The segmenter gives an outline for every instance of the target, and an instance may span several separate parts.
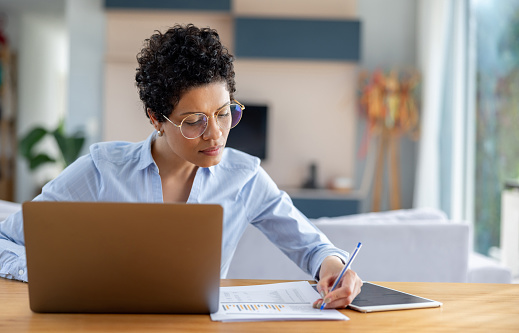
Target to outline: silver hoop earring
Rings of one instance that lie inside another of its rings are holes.
[[[161,137],[163,136],[163,132],[162,132],[159,130],[158,129],[157,134],[160,138]]]

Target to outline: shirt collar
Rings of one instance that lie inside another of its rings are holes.
[[[214,175],[215,171],[215,168],[218,166],[216,165],[212,166],[206,168],[202,168],[204,169],[207,169],[210,174],[213,175]]]
[[[153,159],[151,151],[151,146],[153,141],[155,140],[156,132],[154,131],[143,143],[141,147],[141,150],[139,154],[139,161],[137,165],[137,169],[141,170],[146,168],[150,166],[151,164],[155,165],[155,161]]]

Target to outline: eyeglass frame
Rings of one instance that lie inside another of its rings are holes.
[[[195,139],[203,135],[207,129],[208,127],[209,122],[210,121],[207,121],[205,129],[197,136],[193,138],[189,138],[185,136],[181,129],[182,126],[185,120],[190,117],[194,115],[203,115],[209,120],[209,118],[206,114],[201,112],[197,112],[197,113],[190,114],[183,118],[179,125],[176,124],[163,114],[162,115],[163,117],[173,125],[179,129],[183,137],[187,139]],[[232,101],[227,104],[227,103],[218,109],[217,109],[215,113],[212,117],[217,117],[218,115],[224,108],[233,104],[236,104],[240,106],[242,113],[244,109],[245,111],[245,106],[236,100],[234,98]],[[233,126],[229,128],[229,130],[237,126],[241,120],[242,117],[240,117],[240,120]],[[225,129],[221,127],[217,119],[216,122],[220,128],[225,130]]]

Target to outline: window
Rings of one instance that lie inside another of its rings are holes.
[[[519,0],[489,1],[480,0],[473,2],[477,31],[477,55],[476,72],[477,76],[476,127],[476,157],[474,214],[475,222],[475,247],[478,252],[488,254],[491,247],[499,247],[500,232],[501,194],[505,181],[519,178]]]

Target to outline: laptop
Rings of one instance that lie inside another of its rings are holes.
[[[203,314],[217,311],[219,298],[221,248],[223,209],[220,205],[203,204],[124,203],[92,202],[27,202],[22,205],[24,225],[30,307],[33,312],[92,313],[148,313]]]

